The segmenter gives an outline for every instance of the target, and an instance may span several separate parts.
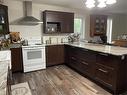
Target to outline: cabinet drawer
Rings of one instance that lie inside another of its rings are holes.
[[[91,71],[91,64],[84,61],[81,61],[80,59],[80,72],[84,74],[90,75]]]
[[[98,53],[97,56],[97,63],[101,64],[108,67],[116,69],[120,60],[119,61],[119,57],[107,54],[103,53]]]
[[[73,56],[71,56],[69,60],[70,60],[68,65],[75,69],[79,71],[80,69],[80,65],[76,58]]]
[[[93,52],[83,48],[73,47],[71,47],[71,54],[73,54],[77,59],[82,60],[83,60],[88,63],[90,62],[91,63],[95,63],[96,61],[96,54]]]
[[[96,76],[95,79],[101,83],[111,88],[114,87],[115,78],[115,74],[114,69],[111,69],[101,65],[97,64],[96,63],[95,76]]]
[[[88,63],[95,63],[96,61],[96,57],[95,53],[86,49],[80,49],[79,52],[78,57],[79,55],[79,59],[83,60]]]

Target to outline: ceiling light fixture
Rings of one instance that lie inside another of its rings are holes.
[[[112,4],[116,3],[116,0],[87,0],[85,4],[86,4],[86,7],[91,8],[95,7],[96,6],[100,8],[103,8],[110,4]]]
[[[116,0],[107,0],[106,3],[107,4],[112,4],[116,3]]]
[[[86,7],[91,8],[95,7],[95,1],[93,0],[87,0],[85,4],[86,4]]]
[[[100,2],[97,7],[102,8],[106,7],[106,6],[105,2]]]

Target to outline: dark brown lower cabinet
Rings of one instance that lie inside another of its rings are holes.
[[[86,49],[77,48],[77,47],[66,46],[65,49],[66,47],[66,51],[67,57],[66,64],[71,67],[79,71],[80,73],[85,74],[90,76],[94,76],[94,73],[92,64],[96,62],[96,54],[93,52]]]
[[[61,64],[65,63],[64,62],[64,45],[49,45],[51,46],[46,46],[46,66],[51,66]]]
[[[23,70],[23,65],[22,52],[22,48],[11,48],[11,58],[12,68],[12,72],[22,72]]]
[[[125,55],[121,56],[117,56],[109,54],[97,52],[95,51],[89,50],[82,48],[66,45],[65,48],[66,57],[65,64],[77,71],[83,75],[88,77],[88,78],[92,80],[101,86],[115,95],[117,95],[126,91],[127,89],[127,56]]]

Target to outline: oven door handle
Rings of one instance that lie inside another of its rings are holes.
[[[25,48],[22,50],[40,50],[45,48]]]

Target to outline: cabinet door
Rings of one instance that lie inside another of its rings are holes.
[[[22,59],[23,61],[22,56],[22,48],[11,48],[11,58],[12,68],[12,72],[24,71],[23,70],[23,66]]]
[[[63,19],[61,22],[62,22],[61,27],[61,32],[66,33],[74,33],[74,13],[63,13],[64,18]]]
[[[9,29],[8,16],[8,7],[0,4],[0,34],[8,34],[9,33]]]
[[[107,25],[107,16],[105,15],[91,15],[90,18],[90,35],[91,37],[95,36],[99,36],[106,35]]]
[[[46,46],[46,66],[51,66],[61,64],[65,63],[64,62],[64,45],[53,45],[49,46]]]
[[[74,31],[74,13],[65,12],[55,11],[47,11],[47,10],[43,12],[43,19],[44,25],[43,24],[44,32],[45,33],[50,33],[48,34],[57,33],[73,33]],[[51,31],[52,29],[53,27],[55,31]]]

